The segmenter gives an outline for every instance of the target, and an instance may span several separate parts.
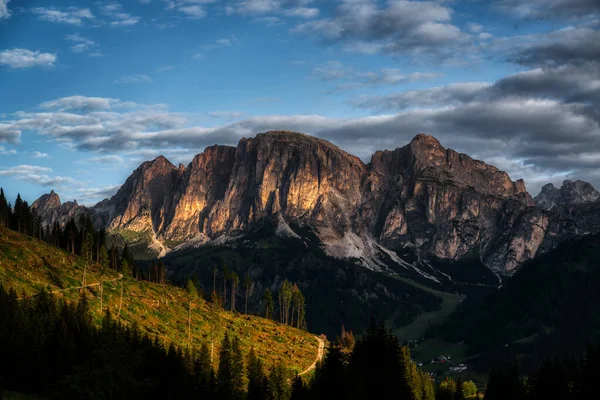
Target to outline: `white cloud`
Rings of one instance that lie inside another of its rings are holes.
[[[111,185],[106,187],[98,188],[78,188],[75,197],[84,204],[94,205],[94,204],[103,199],[112,197],[119,189],[122,185]]]
[[[15,179],[46,187],[77,186],[81,186],[83,183],[69,177],[57,176],[49,176],[48,173],[52,172],[51,168],[32,165],[20,165],[0,170],[0,176],[12,177]]]
[[[156,108],[154,109],[166,108],[165,104],[146,105],[130,101],[121,101],[120,99],[99,97],[90,97],[75,95],[77,96],[70,96],[57,99],[40,104],[40,107],[46,109],[53,109],[61,111],[74,110],[85,112],[125,108],[125,109],[144,108]]]
[[[105,156],[92,157],[90,158],[85,160],[87,164],[88,163],[93,163],[112,164],[119,164],[124,162],[123,158],[119,156],[115,155],[107,155]]]
[[[179,10],[188,16],[194,18],[203,18],[206,16],[206,12],[203,7],[196,5],[188,5],[190,6],[185,6],[179,7]]]
[[[11,13],[9,9],[8,8],[8,2],[9,4],[10,0],[0,0],[0,20],[9,18],[11,15]]]
[[[204,58],[204,55],[201,53],[197,53],[192,56],[192,59],[196,60],[200,60]]]
[[[451,23],[453,10],[445,5],[432,1],[419,1],[391,0],[383,3],[372,0],[341,0],[331,17],[318,19],[300,24],[291,29],[291,33],[304,34],[314,37],[325,43],[340,42],[348,50],[354,49],[359,52],[368,53],[382,52],[396,55],[403,54],[414,57],[422,61],[425,56],[430,56],[436,59],[455,59],[459,48],[463,54],[468,47],[470,36]]]
[[[135,74],[137,75],[124,76],[119,78],[114,81],[113,82],[113,83],[122,84],[130,84],[149,83],[153,80],[147,75],[143,74]]]
[[[37,15],[40,20],[56,23],[62,23],[76,25],[80,26],[87,22],[94,20],[96,18],[88,8],[84,8],[70,7],[63,11],[53,8],[37,7],[30,10]]]
[[[162,72],[167,71],[173,69],[173,66],[167,65],[165,66],[159,67],[155,70],[158,72]]]
[[[13,149],[6,149],[5,147],[1,146],[0,147],[0,155],[12,155],[17,154],[17,151]]]
[[[32,157],[35,158],[39,159],[42,158],[52,158],[49,154],[37,151],[34,151]]]
[[[39,51],[32,51],[27,49],[17,48],[13,48],[15,49],[0,51],[0,64],[12,68],[27,68],[36,66],[53,67],[57,59],[56,54],[47,53],[43,53]]]
[[[368,71],[370,72],[357,72],[352,68],[345,66],[337,61],[329,61],[324,64],[315,67],[312,71],[312,76],[323,81],[335,81],[336,83],[334,90],[344,90],[361,88],[366,86],[385,85],[391,85],[435,79],[443,75],[439,73],[423,72],[417,72],[406,74],[395,68],[383,68],[378,72]]]
[[[317,17],[320,12],[318,8],[305,7],[313,1],[310,0],[242,0],[234,3],[233,5],[229,6],[229,13],[236,13],[242,15],[249,15],[256,16],[270,14],[275,14],[287,17],[291,17],[308,19]]]
[[[88,38],[83,37],[78,33],[74,34],[65,35],[65,39],[75,43],[70,47],[73,52],[78,53],[82,53],[87,52],[97,47],[96,43],[92,40]]]
[[[107,24],[112,27],[120,27],[131,26],[136,24],[140,21],[140,17],[134,16],[124,11],[123,7],[120,3],[116,2],[109,3],[97,3],[99,9],[101,14],[109,18]]]

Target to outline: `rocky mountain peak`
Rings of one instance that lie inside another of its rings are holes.
[[[41,210],[49,210],[61,207],[60,197],[52,189],[51,192],[43,195],[35,201],[32,205],[32,207]]]
[[[590,183],[580,180],[574,181],[568,180],[564,180],[560,189],[555,187],[551,182],[543,186],[540,193],[534,199],[538,205],[548,210],[558,207],[570,206],[580,204],[593,202],[600,198],[600,193]]]

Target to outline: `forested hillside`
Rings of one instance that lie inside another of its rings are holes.
[[[582,239],[564,243],[555,249],[529,262],[499,290],[482,297],[472,296],[467,298],[438,332],[450,341],[466,343],[480,370],[490,370],[493,365],[506,361],[517,360],[526,371],[534,368],[545,359],[561,355],[565,352],[580,354],[591,344],[600,343],[600,314],[596,311],[600,300],[600,235],[590,235]]]
[[[83,291],[90,311],[89,317],[95,326],[100,326],[105,312],[109,309],[115,321],[148,336],[163,348],[168,348],[172,344],[181,349],[193,348],[198,349],[205,344],[210,348],[214,366],[216,366],[223,338],[226,332],[237,340],[242,353],[247,355],[251,348],[268,368],[280,365],[291,373],[303,371],[313,363],[317,355],[319,343],[315,337],[306,331],[290,327],[268,319],[223,310],[218,304],[207,302],[200,295],[169,284],[159,284],[126,276],[120,271],[116,271],[28,236],[0,227],[0,282],[6,290],[14,289],[16,297],[23,300],[34,296],[42,289],[70,302],[78,302]]]

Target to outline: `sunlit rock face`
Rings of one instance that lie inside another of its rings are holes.
[[[205,231],[206,222],[213,218],[218,220],[221,214],[216,212],[215,207],[222,203],[229,184],[232,171],[234,165],[236,149],[232,147],[215,145],[206,149],[203,153],[196,156],[187,168],[183,169],[173,196],[174,207],[167,215],[167,223],[161,233],[161,237],[170,240],[179,241],[200,238]]]
[[[364,186],[366,204],[362,211],[372,225],[372,231],[382,244],[390,248],[409,245],[419,249],[424,256],[433,255],[440,258],[457,260],[470,254],[478,257],[487,265],[501,271],[512,267],[514,254],[518,254],[518,263],[524,262],[526,251],[514,248],[522,244],[511,236],[523,237],[531,258],[544,238],[514,229],[516,216],[525,212],[533,203],[522,181],[513,182],[506,173],[482,162],[441,146],[435,138],[421,134],[413,139],[409,145],[392,151],[381,151],[374,154],[371,161],[369,176]],[[505,241],[500,247],[505,250],[499,251],[491,245]]]
[[[60,196],[52,190],[49,194],[45,194],[32,203],[32,208],[35,209],[42,222],[42,226],[52,226],[56,223],[63,227],[71,218],[77,218],[82,213],[87,212],[86,208],[79,205],[76,201],[61,203]]]
[[[250,139],[242,139],[236,148],[235,159],[228,186],[221,203],[217,204],[204,227],[204,233],[211,238],[227,233],[244,231],[261,219],[279,214],[289,220],[295,220],[322,230],[330,230],[340,235],[352,228],[352,223],[361,200],[361,182],[366,172],[365,166],[360,159],[344,152],[330,143],[303,134],[284,132],[269,132]]]
[[[165,158],[161,156],[152,161],[145,162],[138,167],[114,196],[107,202],[103,202],[97,211],[108,212],[108,229],[114,229],[118,228],[141,232],[151,229],[155,233],[166,227],[166,216],[173,206],[174,192],[182,172]]]
[[[560,202],[573,205],[549,211],[547,206],[537,206],[526,190],[522,180],[512,181],[506,173],[490,165],[443,147],[434,137],[419,134],[406,146],[390,151],[377,151],[367,164],[326,141],[299,133],[276,131],[242,139],[236,147],[214,145],[206,149],[187,166],[176,167],[163,157],[141,164],[112,198],[100,202],[90,210],[97,224],[107,225],[110,229],[152,233],[153,243],[163,249],[182,243],[202,244],[215,240],[239,237],[269,218],[281,226],[276,231],[288,235],[297,235],[289,226],[307,226],[317,233],[326,252],[335,257],[350,257],[361,260],[368,266],[373,253],[381,246],[385,249],[412,248],[423,258],[433,257],[446,260],[477,259],[499,274],[510,274],[530,258],[553,247],[563,239],[600,230],[599,203],[584,203],[582,199],[597,198],[597,192],[583,183],[565,183],[561,189]],[[64,211],[56,194],[52,193],[35,201],[39,212],[48,221],[63,220],[63,212],[71,215],[81,208],[71,206]]]

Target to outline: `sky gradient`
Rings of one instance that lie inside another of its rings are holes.
[[[420,131],[436,136],[444,145],[507,170],[512,179],[524,178],[529,191],[534,195],[549,181],[559,185],[565,179],[583,179],[600,189],[600,3],[596,0],[440,0],[436,1],[306,0],[135,0],[116,2],[0,0],[0,183],[11,201],[19,191],[29,202],[54,188],[63,201],[75,199],[89,205],[113,194],[139,164],[162,154],[175,164],[188,163],[209,144],[236,144],[240,138],[269,130],[295,130],[322,137],[368,162],[373,151],[404,146]]]

